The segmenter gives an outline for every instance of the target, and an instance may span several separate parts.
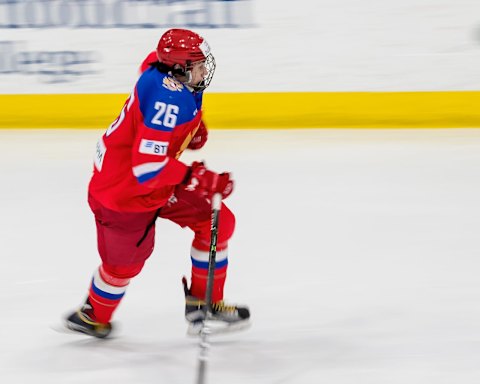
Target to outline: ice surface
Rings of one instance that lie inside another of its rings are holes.
[[[237,181],[235,193],[226,201],[237,215],[237,231],[231,242],[227,300],[251,305],[253,326],[246,332],[213,339],[208,370],[208,383],[297,384],[327,383],[332,384],[443,384],[480,382],[480,241],[480,130],[451,130],[302,130],[280,131],[212,131],[207,148],[184,155],[185,160],[204,159],[212,169],[233,171]],[[140,276],[134,279],[116,316],[119,327],[116,339],[102,341],[53,331],[63,315],[83,302],[92,272],[98,264],[94,223],[86,202],[86,190],[98,131],[6,131],[0,131],[0,272],[0,382],[5,384],[46,383],[195,383],[199,341],[185,337],[181,275],[189,273],[189,250],[192,234],[168,222],[158,221],[157,248]]]

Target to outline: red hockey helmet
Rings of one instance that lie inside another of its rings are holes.
[[[192,64],[199,61],[205,61],[205,66],[208,72],[201,84],[194,86],[197,90],[203,90],[208,86],[212,78],[215,67],[215,61],[210,51],[210,47],[203,37],[192,31],[184,29],[168,29],[161,37],[158,43],[156,52],[159,61],[172,68],[176,65],[180,65],[187,76]]]

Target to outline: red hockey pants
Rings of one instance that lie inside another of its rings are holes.
[[[194,231],[193,247],[200,251],[209,252],[211,229],[211,204],[196,193],[178,189],[168,204],[156,211],[136,213],[113,211],[103,206],[89,195],[89,204],[95,216],[97,232],[98,250],[103,263],[103,272],[115,279],[129,279],[140,273],[147,258],[152,254],[155,240],[155,220],[159,217],[170,220],[183,227],[188,227]],[[218,253],[227,248],[228,241],[234,232],[235,218],[233,214],[223,203],[219,218],[217,249]],[[215,270],[215,276],[213,300],[217,301],[223,299],[223,289],[226,273],[226,266],[220,270]],[[203,296],[206,288],[206,275],[200,278],[192,273],[192,291],[197,296]]]

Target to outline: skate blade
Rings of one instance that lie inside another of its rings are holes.
[[[187,328],[187,335],[192,337],[199,336],[203,333],[211,335],[219,335],[224,334],[233,333],[247,329],[251,326],[251,322],[247,319],[248,320],[238,321],[234,323],[230,323],[219,321],[206,321],[202,322],[190,323]]]
[[[114,327],[107,336],[103,337],[99,337],[92,334],[93,333],[85,332],[81,327],[74,323],[69,322],[66,320],[61,323],[50,325],[50,329],[58,333],[73,335],[82,336],[87,336],[91,338],[98,339],[110,339],[115,338],[117,332]]]
[[[79,332],[75,331],[70,328],[64,323],[60,323],[58,324],[52,324],[50,325],[50,329],[58,333],[67,334],[72,334],[70,335],[77,334],[78,336]]]

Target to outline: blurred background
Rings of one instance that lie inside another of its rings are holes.
[[[268,0],[0,0],[0,127],[104,127],[119,110],[136,81],[139,64],[155,47],[161,34],[170,27],[193,28],[209,41],[217,62],[215,78],[206,95],[206,104],[211,112],[207,119],[213,127],[283,127],[380,126],[479,126],[477,91],[480,87],[480,36],[479,3],[474,0],[369,0],[361,2],[354,0],[304,0],[281,2]],[[217,107],[225,110],[225,116],[218,116]],[[253,103],[245,94],[256,93]],[[83,111],[72,119],[73,109]],[[29,104],[28,110],[18,107]],[[96,94],[95,98],[80,96]],[[71,96],[56,98],[58,94]]]

